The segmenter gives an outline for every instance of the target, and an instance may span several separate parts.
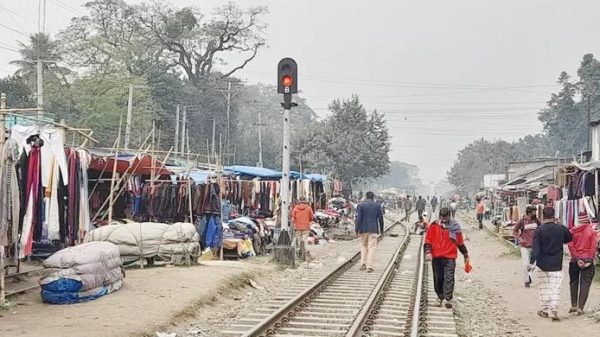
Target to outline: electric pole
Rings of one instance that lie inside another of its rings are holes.
[[[261,117],[261,111],[259,111],[258,114],[258,125],[257,123],[258,131],[259,153],[259,159],[257,165],[257,167],[263,167],[262,147],[262,135],[261,128],[262,130]]]
[[[146,88],[146,86],[142,85],[138,85],[130,84],[129,87],[128,104],[126,120],[125,136],[124,143],[124,149],[129,149],[130,140],[131,132],[132,117],[133,103],[133,92],[134,88]]]
[[[214,156],[215,156],[215,144],[216,126],[216,121],[215,117],[213,117],[212,132],[212,144],[211,155]]]
[[[228,165],[229,163],[230,141],[230,126],[231,104],[231,100],[236,96],[238,92],[232,93],[232,80],[228,80],[227,90],[219,90],[224,96],[226,100],[226,136],[227,138],[225,148],[226,146],[226,153],[228,157]]]
[[[175,153],[178,153],[179,149],[178,145],[179,143],[179,130],[180,124],[179,126],[180,120],[180,108],[179,104],[177,104],[176,109],[176,119],[175,123],[176,125],[175,136],[175,140],[174,149]]]
[[[38,113],[38,122],[42,122],[44,112],[43,111],[43,63],[39,55],[38,55],[37,64],[36,66],[37,70],[37,103]],[[38,41],[40,37],[38,33]],[[38,49],[39,49],[39,42],[38,44]],[[39,54],[39,50],[38,50],[38,54]]]
[[[129,146],[131,131],[132,114],[133,102],[133,84],[130,84],[129,87],[128,104],[126,120],[125,138],[124,141],[124,149],[128,150]]]
[[[186,135],[187,113],[187,108],[184,104],[183,109],[183,118],[182,122],[181,141],[181,152],[184,153],[185,153],[185,147],[186,141],[185,143]],[[189,147],[188,150],[189,152]]]
[[[231,102],[231,81],[228,81],[227,98],[227,127],[226,134],[227,138],[226,143],[226,151],[229,152],[230,136],[230,122]],[[214,136],[214,122],[213,124],[213,138]]]

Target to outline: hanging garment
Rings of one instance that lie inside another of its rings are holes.
[[[68,193],[67,218],[67,229],[68,242],[71,246],[78,242],[79,226],[79,221],[80,217],[79,212],[80,195],[79,194],[80,190],[79,183],[80,171],[78,153],[72,150],[68,150],[68,165],[69,169]]]
[[[19,228],[20,202],[18,179],[17,175],[18,149],[18,144],[9,138],[4,145],[0,159],[0,227],[0,245],[7,246],[13,246],[17,243]]]
[[[34,135],[39,135],[39,138],[44,141],[44,145],[41,149],[40,159],[41,171],[41,183],[46,188],[50,179],[50,173],[52,164],[51,157],[54,156],[58,163],[62,177],[64,182],[68,181],[68,173],[66,156],[64,151],[65,139],[65,135],[64,130],[57,128],[43,128],[41,129],[36,126],[29,126],[15,125],[11,130],[10,138],[16,141],[19,146],[20,151],[24,150],[25,152],[29,153],[31,149],[31,145],[27,143],[27,139]]]
[[[20,243],[23,248],[20,252],[19,257],[23,258],[32,254],[32,250],[34,231],[39,220],[39,206],[41,201],[39,200],[40,190],[40,157],[41,155],[39,146],[35,146],[30,150],[27,166],[28,167],[27,178],[25,212],[23,219],[23,225]]]
[[[79,179],[79,225],[80,229],[79,238],[83,239],[87,233],[93,228],[91,226],[89,204],[88,177],[87,173],[91,160],[91,156],[88,151],[79,148],[77,151],[79,159],[79,166],[80,170]]]

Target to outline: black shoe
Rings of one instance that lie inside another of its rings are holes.
[[[527,282],[526,284],[525,282],[525,288],[530,288],[531,284],[531,282]]]

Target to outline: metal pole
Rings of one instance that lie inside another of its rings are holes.
[[[115,150],[113,166],[111,178],[111,183],[109,199],[108,218],[108,225],[112,222],[114,199],[115,179],[116,175],[119,150]],[[120,143],[121,132],[122,124],[122,116],[121,114],[117,139],[117,147],[119,147]]]
[[[133,84],[130,84],[129,87],[128,107],[127,109],[126,124],[125,135],[124,144],[124,148],[127,149],[129,148],[130,139],[131,131],[132,116],[133,100]]]
[[[289,227],[289,188],[290,180],[289,182],[290,160],[290,109],[284,109],[283,138],[283,152],[282,169],[281,192],[282,199],[281,206],[281,231],[287,231]]]
[[[227,130],[226,134],[227,138],[226,143],[226,150],[227,154],[229,152],[230,140],[230,121],[231,101],[231,83],[229,80],[228,84],[227,97]]]
[[[44,105],[43,98],[43,63],[39,55],[38,54],[37,67],[37,108],[41,109],[42,110],[38,110],[38,122],[41,122],[44,114],[43,109],[43,103]],[[38,42],[38,50],[39,48],[39,40]],[[39,39],[40,38],[38,34],[38,41]]]
[[[179,103],[176,108],[176,120],[175,122],[176,126],[175,135],[175,140],[174,149],[175,153],[177,153],[179,149],[178,147],[179,141],[179,132],[180,114],[180,108]]]
[[[215,117],[213,117],[212,134],[212,144],[211,155],[215,156],[215,140],[216,134],[215,136],[216,130],[216,121]]]
[[[262,147],[262,142],[261,123],[261,113],[259,110],[258,115],[258,134],[259,152],[259,156],[258,167],[263,167]]]
[[[183,106],[183,114],[181,140],[181,153],[185,153],[185,144],[187,117],[187,107],[185,106]],[[189,147],[188,150],[189,152]]]
[[[6,304],[5,295],[5,266],[4,268],[5,260],[5,246],[0,244],[0,308]],[[0,150],[3,150],[5,142],[5,127],[6,119],[5,114],[0,114]],[[0,109],[6,109],[6,94],[2,93],[0,97]]]

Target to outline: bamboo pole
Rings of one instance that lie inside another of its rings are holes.
[[[106,199],[95,215],[92,219],[94,220],[99,216],[101,212],[108,203],[110,199]],[[122,176],[120,176],[118,183],[119,184],[123,181],[125,176],[130,173],[131,167],[128,167],[128,168]],[[126,185],[124,184],[123,183],[117,193],[117,197],[121,194],[124,189]],[[139,161],[135,167],[133,169],[134,171],[138,168],[141,163],[141,161]],[[149,146],[143,152],[147,151],[151,148]],[[136,156],[137,155],[142,152],[140,151],[140,152],[136,153]],[[101,218],[104,219],[104,216]]]
[[[91,135],[86,134],[82,131],[91,131],[91,129],[75,128],[68,127],[68,126],[63,124],[51,121],[45,121],[44,123],[53,125],[55,126],[64,128],[70,131],[73,131],[78,133],[87,139],[93,141],[94,143],[98,143],[98,141],[91,137]],[[36,121],[38,120],[37,116],[35,117],[29,117],[22,114],[15,113],[18,111],[29,111],[29,109],[0,109],[0,114],[5,115],[15,116],[21,118]]]
[[[88,201],[90,201],[93,194],[97,188],[99,184],[100,180],[105,172],[107,167],[108,167],[108,161],[106,161],[100,174],[98,180],[94,186],[88,198]],[[113,147],[116,147],[117,145],[117,140],[119,139],[115,139],[114,144],[113,142]]]

